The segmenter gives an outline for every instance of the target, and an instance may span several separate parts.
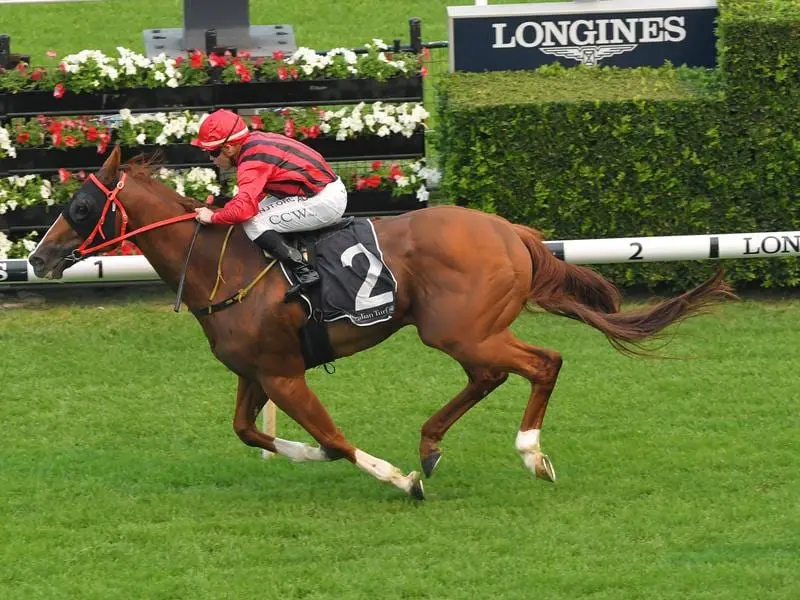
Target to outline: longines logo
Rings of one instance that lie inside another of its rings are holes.
[[[498,49],[517,48],[537,48],[543,53],[574,60],[586,65],[594,66],[606,58],[635,50],[641,43],[680,43],[686,39],[685,17],[680,16],[615,19],[541,21],[527,21],[520,24],[513,32],[506,32],[507,23],[492,23],[495,39],[492,47]]]

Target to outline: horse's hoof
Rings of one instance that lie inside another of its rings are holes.
[[[412,480],[412,484],[408,492],[411,497],[415,499],[420,501],[424,500],[424,488],[418,472],[415,471],[409,474],[409,476]]]
[[[425,474],[426,478],[430,478],[438,465],[441,459],[441,451],[436,451],[436,452],[427,456],[421,461],[424,474]]]
[[[535,474],[537,478],[554,483],[556,482],[556,477],[554,469],[548,455],[536,454],[535,459]]]

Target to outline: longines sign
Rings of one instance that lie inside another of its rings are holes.
[[[669,61],[676,66],[683,65],[712,68],[716,66],[716,42],[715,23],[718,13],[717,0],[602,0],[584,1],[535,4],[503,4],[484,6],[462,6],[448,7],[450,34],[450,70],[471,72],[532,69],[557,61],[567,66],[580,64],[628,67],[647,66],[658,67]]]

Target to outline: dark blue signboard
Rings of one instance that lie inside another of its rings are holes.
[[[716,66],[716,21],[718,14],[716,0],[678,0],[674,2],[662,0],[609,0],[605,1],[580,1],[557,3],[448,7],[450,30],[450,70],[470,72],[532,69],[558,61],[568,67],[580,64],[625,67],[651,66],[659,67],[669,60],[673,65],[712,68]]]

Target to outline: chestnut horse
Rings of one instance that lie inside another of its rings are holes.
[[[566,263],[554,257],[541,240],[540,232],[476,210],[442,205],[373,221],[385,261],[397,280],[395,311],[391,320],[362,328],[341,320],[329,324],[330,339],[336,358],[351,355],[380,343],[404,326],[415,325],[422,343],[451,355],[463,368],[469,380],[463,390],[422,424],[419,451],[423,472],[430,477],[440,458],[439,442],[455,422],[514,373],[530,381],[531,390],[514,445],[528,468],[539,478],[555,482],[555,471],[540,446],[540,429],[563,360],[555,350],[532,346],[516,338],[508,328],[524,308],[540,307],[549,312],[582,321],[603,333],[618,350],[640,354],[639,342],[654,336],[671,324],[701,312],[732,295],[720,272],[694,289],[648,308],[621,312],[619,290],[594,270]],[[413,497],[423,499],[423,488],[417,471],[405,475],[398,468],[355,447],[338,428],[321,402],[307,384],[298,331],[307,321],[306,309],[299,302],[283,303],[287,282],[278,268],[258,279],[268,263],[261,251],[236,226],[222,258],[226,227],[203,227],[188,263],[183,300],[194,311],[208,306],[220,262],[224,276],[218,297],[227,297],[256,280],[252,293],[226,310],[197,317],[215,357],[239,377],[233,428],[243,443],[280,454],[294,461],[328,461],[343,457],[381,481],[390,482]],[[151,177],[150,166],[136,162],[121,165],[119,148],[115,148],[95,177],[86,181],[28,259],[38,277],[60,278],[64,270],[97,248],[88,246],[103,231],[113,244],[126,229],[166,285],[176,291],[195,228],[193,209],[201,203],[183,197]],[[255,419],[269,398],[319,442],[319,447],[266,435],[257,428]]]

